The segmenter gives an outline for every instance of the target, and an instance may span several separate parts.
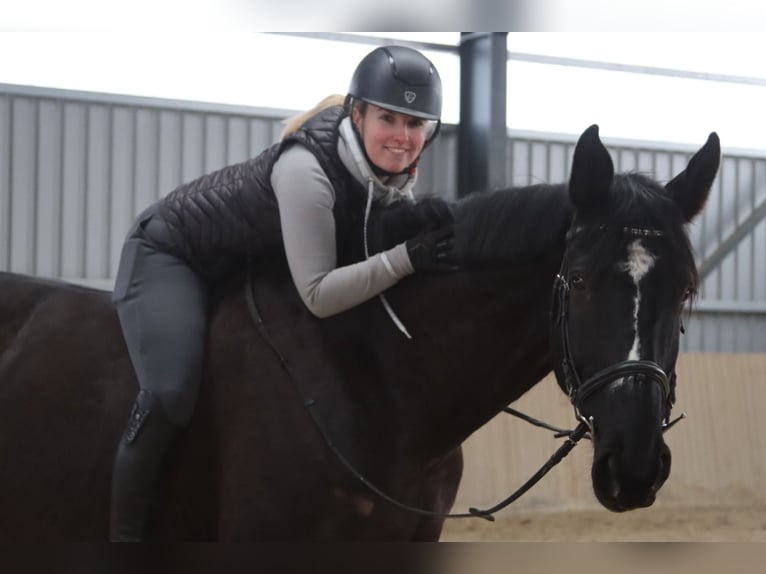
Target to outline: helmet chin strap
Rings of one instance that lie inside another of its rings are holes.
[[[380,167],[371,160],[365,149],[363,143],[361,146],[365,157],[370,165],[373,172],[376,176],[381,177],[390,177],[410,173],[413,167],[417,167],[418,159],[401,171],[399,172],[394,172],[388,171]]]

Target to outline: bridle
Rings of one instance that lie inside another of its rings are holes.
[[[684,414],[670,422],[670,414],[675,401],[676,374],[674,369],[669,375],[656,362],[648,360],[626,360],[609,366],[582,380],[571,355],[568,324],[571,288],[569,274],[568,256],[570,245],[573,239],[589,227],[573,225],[567,233],[565,249],[560,269],[555,279],[553,292],[552,316],[554,332],[558,331],[562,352],[560,368],[555,370],[556,378],[559,385],[569,397],[574,409],[577,420],[585,422],[593,435],[593,420],[583,416],[581,407],[584,400],[616,380],[632,377],[636,382],[648,381],[657,383],[662,390],[664,409],[662,431],[666,431],[686,416]],[[629,227],[622,227],[621,232],[626,235],[637,237],[664,237],[664,232],[660,230]],[[606,225],[597,225],[598,230],[608,229]]]

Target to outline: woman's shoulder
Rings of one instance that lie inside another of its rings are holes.
[[[282,190],[297,189],[303,189],[305,194],[308,189],[318,187],[322,188],[331,187],[329,179],[316,156],[308,149],[302,145],[298,144],[289,147],[282,153],[274,165],[271,174],[271,184],[278,196]]]
[[[287,147],[281,153],[274,166],[274,170],[289,169],[321,169],[320,163],[314,153],[305,146],[296,141],[294,144]]]

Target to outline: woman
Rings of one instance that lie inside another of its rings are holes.
[[[432,63],[417,51],[397,45],[374,49],[357,65],[345,101],[331,99],[288,125],[282,140],[251,160],[224,168],[178,188],[139,215],[124,245],[113,296],[140,389],[118,448],[113,470],[110,539],[117,541],[139,541],[145,538],[154,506],[159,502],[157,487],[167,452],[192,415],[200,382],[207,320],[207,294],[210,284],[263,255],[276,253],[283,244],[293,281],[308,309],[319,318],[334,315],[373,298],[416,270],[440,269],[451,264],[449,228],[423,234],[358,263],[338,267],[336,239],[363,214],[366,220],[373,203],[386,205],[411,198],[421,151],[438,133],[441,109],[441,80]]]

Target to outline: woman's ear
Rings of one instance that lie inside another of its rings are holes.
[[[357,106],[353,106],[351,112],[351,116],[352,122],[358,131],[361,133],[361,125],[362,115],[359,110]]]

